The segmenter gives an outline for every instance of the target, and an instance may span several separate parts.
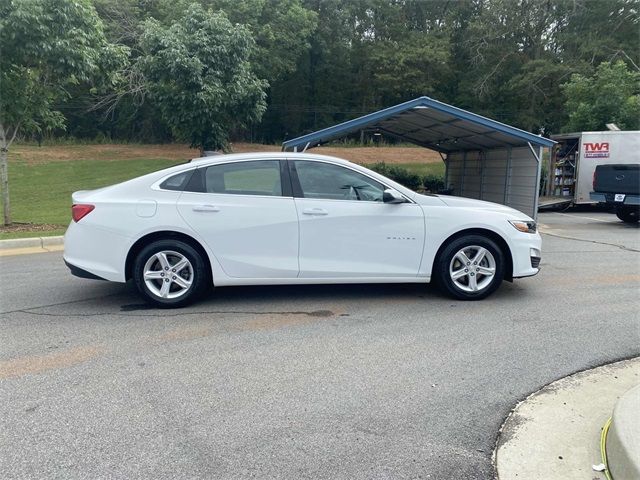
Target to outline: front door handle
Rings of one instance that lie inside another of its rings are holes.
[[[328,215],[328,211],[325,210],[321,208],[308,208],[303,210],[303,214],[308,215],[321,216]]]
[[[219,212],[220,208],[216,206],[207,204],[208,205],[198,205],[193,207],[192,210],[195,212]]]

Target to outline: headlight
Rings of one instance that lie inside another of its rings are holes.
[[[510,224],[519,231],[525,233],[536,233],[537,229],[536,222],[532,221],[509,221]]]

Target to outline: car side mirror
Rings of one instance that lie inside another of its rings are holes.
[[[406,203],[406,199],[396,190],[390,188],[386,188],[383,193],[383,202],[393,204]]]

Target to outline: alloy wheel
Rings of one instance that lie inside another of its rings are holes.
[[[192,286],[194,278],[194,270],[192,265],[188,258],[182,254],[175,251],[165,250],[156,253],[150,257],[144,265],[143,274],[144,281],[149,291],[158,297],[166,299],[174,299],[182,296],[188,292]]]
[[[453,257],[450,263],[449,270],[450,277],[456,287],[466,292],[479,292],[487,288],[492,282],[496,272],[496,262],[493,255],[487,248],[475,245],[476,246],[466,246],[458,251]]]

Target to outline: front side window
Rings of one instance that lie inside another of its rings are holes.
[[[204,189],[208,193],[272,196],[282,196],[282,190],[280,172],[280,164],[278,160],[261,160],[214,165],[207,167],[204,176]]]
[[[344,167],[326,163],[306,161],[295,161],[295,166],[304,198],[365,201],[383,202],[384,185],[364,175]]]

